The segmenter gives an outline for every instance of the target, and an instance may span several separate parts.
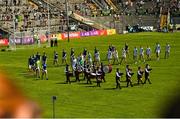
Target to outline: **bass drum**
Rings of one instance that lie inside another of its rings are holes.
[[[112,71],[112,65],[108,65],[109,69],[109,73],[113,72]]]
[[[111,73],[112,71],[112,65],[108,65],[103,67],[103,71],[106,73]]]

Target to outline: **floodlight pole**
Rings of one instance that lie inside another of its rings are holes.
[[[47,2],[48,6],[47,5],[48,9],[48,44],[50,48],[50,10],[49,6],[50,0],[48,0],[48,4]]]
[[[124,12],[121,16],[122,20],[122,35],[124,32],[123,33],[124,28],[123,30],[124,24]]]
[[[15,14],[15,5],[13,1],[12,0],[13,10],[13,39],[10,39],[13,41],[11,41],[14,46],[13,45],[13,49],[11,44],[10,48],[11,46],[11,49],[16,50],[15,36],[16,28],[16,26],[15,21],[16,23],[15,19],[16,21]]]
[[[70,41],[69,34],[69,17],[68,12],[69,14],[68,5],[68,0],[65,0],[66,13],[66,20],[67,30],[68,42]]]

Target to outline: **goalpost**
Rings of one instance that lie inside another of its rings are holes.
[[[16,48],[15,35],[13,34],[14,35],[10,35],[9,38],[9,46],[10,50],[11,50],[15,51],[16,49]]]

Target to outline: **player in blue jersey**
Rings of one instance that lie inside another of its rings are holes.
[[[58,54],[55,50],[54,53],[54,59],[53,64],[57,66],[58,66]]]
[[[44,76],[44,74],[47,81],[48,79],[47,66],[48,65],[44,63],[42,66],[42,77],[41,77],[43,80]]]

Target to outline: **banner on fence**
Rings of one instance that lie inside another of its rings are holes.
[[[81,37],[94,36],[98,36],[99,34],[100,33],[96,30],[92,30],[94,31],[81,32],[80,35]]]
[[[116,29],[108,29],[107,31],[107,35],[112,35],[116,34]]]
[[[47,37],[44,33],[44,35],[41,35],[39,36],[41,43],[45,43],[47,41]]]
[[[107,30],[99,30],[99,35],[102,36],[106,36],[107,34]]]
[[[62,40],[62,35],[60,34],[52,34],[51,36],[51,40],[52,39]]]
[[[69,38],[80,38],[80,32],[70,32],[69,34]],[[63,33],[62,35],[62,39],[67,39],[68,38],[68,34],[67,33]]]
[[[15,38],[15,40],[14,40],[17,45],[27,45],[34,44],[34,38],[32,37],[24,37],[22,38]]]
[[[101,36],[112,35],[116,34],[116,30],[114,29],[110,29],[106,30],[98,30],[78,32],[70,32],[69,34],[69,38],[78,38],[82,37],[95,36]],[[36,38],[40,39],[41,43],[45,43],[48,39],[46,34],[42,34],[42,35],[35,36],[33,37],[35,38],[31,37],[15,38],[15,43],[18,45],[23,44],[21,45],[31,44],[36,43],[34,42],[38,39]],[[63,40],[68,38],[68,34],[66,33],[59,34],[61,33],[57,34],[51,34],[49,35],[49,39],[53,38],[57,38],[57,40]],[[8,44],[8,39],[2,39],[4,40],[0,40],[0,45],[4,45],[7,46]]]
[[[0,39],[0,46],[8,46],[9,42],[8,44],[8,39]]]

